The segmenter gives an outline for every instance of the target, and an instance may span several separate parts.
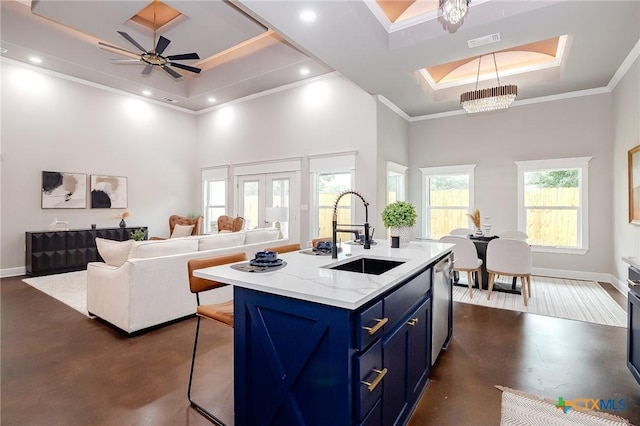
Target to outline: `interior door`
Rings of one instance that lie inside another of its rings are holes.
[[[275,173],[238,176],[237,195],[239,215],[245,218],[247,229],[276,226],[276,223],[269,222],[266,213],[266,207],[288,207],[288,220],[280,220],[279,225],[284,238],[288,238],[292,241],[299,241],[299,216],[298,209],[294,207],[299,205],[299,178],[296,172],[285,172],[283,173]]]

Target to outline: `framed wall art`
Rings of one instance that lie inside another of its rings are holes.
[[[91,208],[127,208],[127,177],[100,175],[91,175],[91,184],[90,188],[91,194]]]
[[[41,205],[42,209],[79,209],[87,207],[87,175],[79,173],[60,172],[50,171],[42,171]]]
[[[629,198],[629,222],[635,224],[640,225],[640,145],[639,145],[628,151],[628,164]]]

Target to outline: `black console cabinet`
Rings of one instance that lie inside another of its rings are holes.
[[[95,241],[96,237],[119,241],[124,241],[131,238],[131,233],[140,228],[146,231],[148,227],[126,227],[124,228],[107,228],[58,231],[26,232],[26,274],[32,276],[36,276],[75,271],[86,269],[88,262],[103,261],[97,251]]]

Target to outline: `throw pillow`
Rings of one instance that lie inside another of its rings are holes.
[[[174,238],[191,236],[194,226],[195,225],[184,225],[176,224],[172,233],[170,237],[170,238]]]
[[[121,241],[123,242],[100,238],[96,238],[96,243],[97,251],[104,260],[106,264],[117,267],[122,266],[128,258],[132,246],[133,240]]]

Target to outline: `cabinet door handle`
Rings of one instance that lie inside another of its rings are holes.
[[[415,326],[419,322],[419,318],[418,317],[410,319],[407,323],[411,326]]]
[[[384,317],[386,318],[378,319],[380,318],[374,318],[374,319],[377,323],[372,327],[362,327],[363,329],[367,331],[369,335],[373,335],[374,334],[388,322],[388,318]]]
[[[375,379],[371,382],[363,381],[361,381],[362,384],[367,386],[367,387],[370,392],[373,391],[382,380],[387,373],[387,368],[383,368],[382,370],[377,369],[373,369],[373,371],[377,373],[377,375]]]
[[[634,287],[640,285],[640,283],[632,281],[633,280],[627,279],[628,285]]]

